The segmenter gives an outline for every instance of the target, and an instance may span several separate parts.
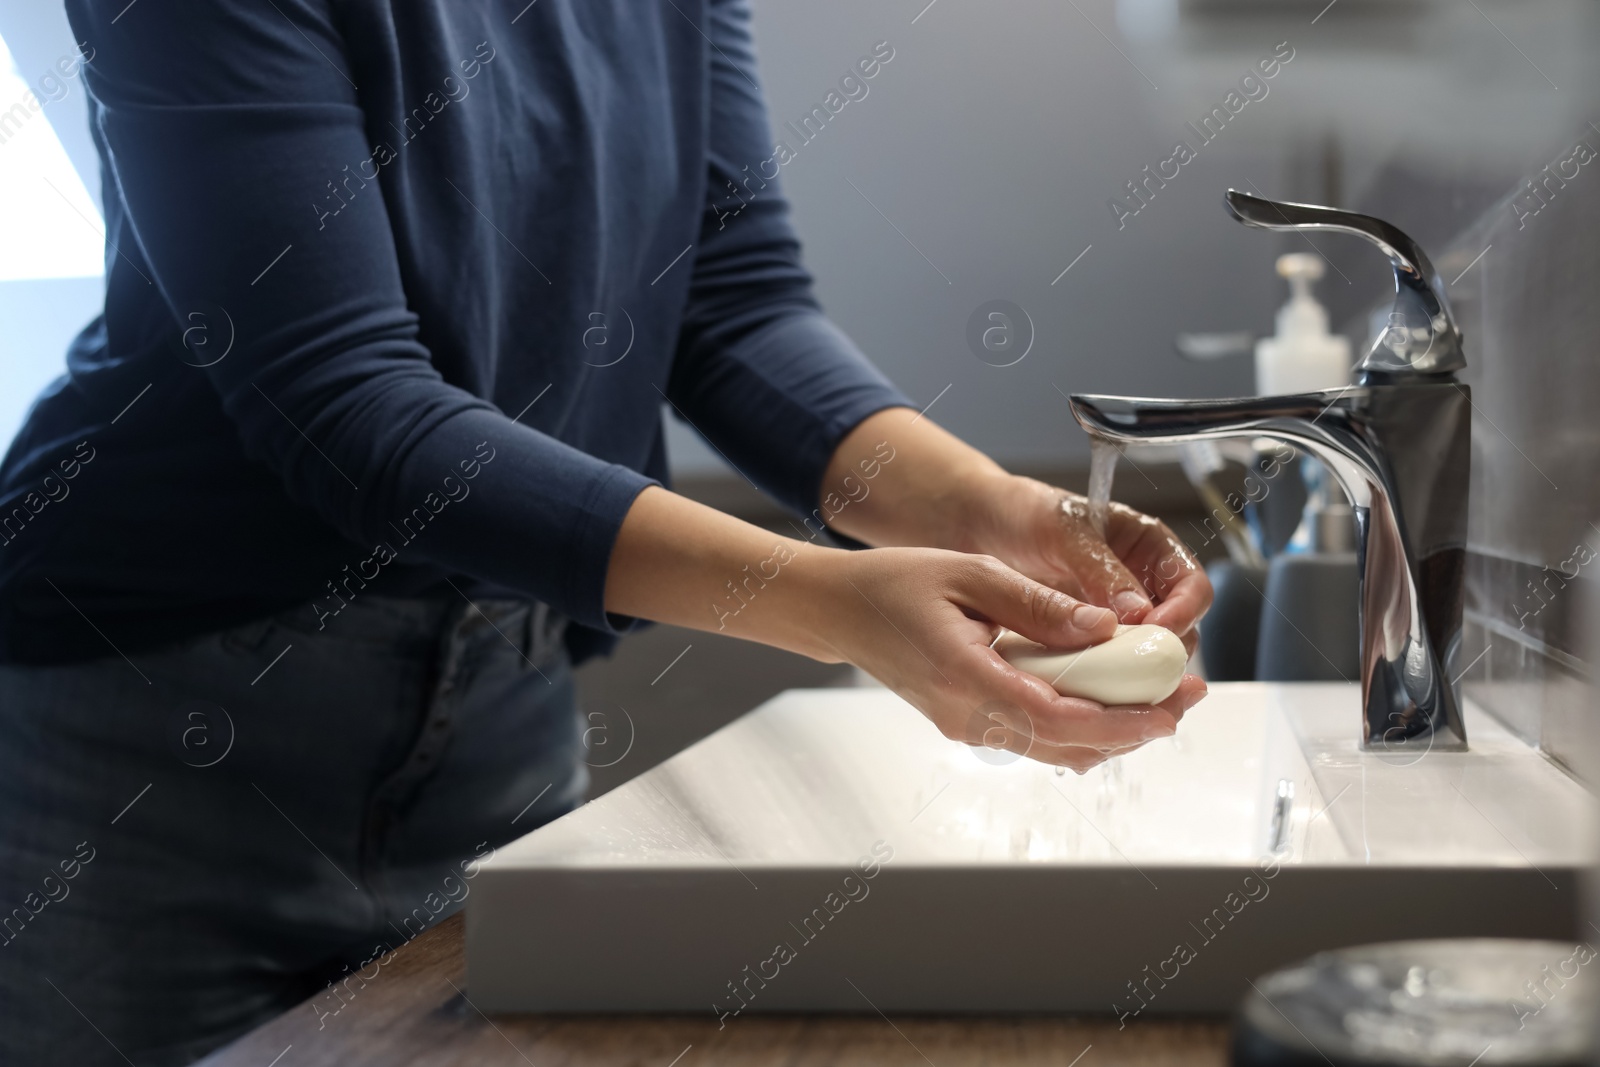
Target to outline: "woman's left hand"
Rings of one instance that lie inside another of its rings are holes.
[[[1108,510],[1106,538],[1102,539],[1091,520],[1087,498],[1029,478],[1007,475],[983,479],[961,502],[964,550],[994,555],[1019,572],[1084,601],[1113,609],[1122,624],[1148,623],[1162,626],[1180,635],[1191,654],[1197,641],[1197,624],[1211,604],[1213,593],[1209,580],[1191,552],[1165,524],[1124,505],[1112,503]]]

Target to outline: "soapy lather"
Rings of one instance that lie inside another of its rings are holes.
[[[1163,627],[1148,624],[1118,627],[1113,637],[1101,644],[1073,652],[1058,652],[1011,632],[1003,632],[992,647],[1011,664],[1046,681],[1062,696],[1089,699],[1108,706],[1155,704],[1173,695],[1182,679],[1188,656],[1180,637]]]

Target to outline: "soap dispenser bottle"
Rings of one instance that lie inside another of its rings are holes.
[[[1276,333],[1255,343],[1256,388],[1260,395],[1284,395],[1349,385],[1352,361],[1350,344],[1345,337],[1328,333],[1328,313],[1312,296],[1310,284],[1324,276],[1323,258],[1309,253],[1293,253],[1280,256],[1276,262],[1277,273],[1289,281],[1292,295],[1276,314]]]

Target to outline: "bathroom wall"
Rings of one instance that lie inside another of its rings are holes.
[[[1195,364],[1174,352],[1174,334],[1195,331],[1267,333],[1287,290],[1272,270],[1277,254],[1312,250],[1305,237],[1248,231],[1224,214],[1220,197],[1231,186],[1283,199],[1346,204],[1395,182],[1415,191],[1402,224],[1433,250],[1477,216],[1554,137],[1582,119],[1600,81],[1592,43],[1600,32],[1600,9],[1586,0],[1341,0],[1330,8],[1326,0],[1016,0],[987,4],[948,0],[752,0],[761,69],[778,137],[822,100],[851,63],[881,40],[896,50],[861,100],[850,103],[781,170],[821,296],[830,313],[919,405],[936,400],[929,416],[1016,469],[1081,471],[1088,452],[1060,391],[1196,397],[1239,394],[1252,388],[1247,357]],[[1283,43],[1294,56],[1250,103],[1134,216],[1119,220],[1109,206],[1146,167],[1158,166],[1249,68]],[[1318,291],[1338,322],[1378,297],[1387,278],[1383,257],[1359,240],[1318,236],[1311,239],[1332,264]],[[1027,312],[1037,343],[1013,366],[988,365],[970,350],[966,327],[976,309],[999,298]],[[673,419],[669,442],[681,474],[721,470],[715,456]]]
[[[1593,644],[1581,630],[1600,563],[1600,302],[1600,129],[1587,122],[1548,144],[1545,155],[1529,160],[1523,181],[1434,258],[1466,336],[1473,403],[1473,466],[1464,646],[1460,660],[1466,693],[1568,766],[1581,765],[1585,733],[1599,712],[1593,687]]]

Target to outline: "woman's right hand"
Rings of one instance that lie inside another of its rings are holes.
[[[1055,649],[1077,649],[1111,638],[1117,622],[1113,614],[1029,578],[991,557],[939,549],[892,547],[847,551],[779,537],[656,486],[640,493],[618,534],[606,578],[606,610],[754,640],[827,661],[851,663],[878,679],[926,715],[948,737],[1083,771],[1151,739],[1172,735],[1183,713],[1206,693],[1203,681],[1187,675],[1173,695],[1158,705],[1108,708],[1092,701],[1061,697],[1045,681],[1014,668],[989,647],[1002,627]]]
[[[1002,627],[1054,648],[1073,650],[1111,638],[1117,625],[1114,613],[1079,601],[1027,577],[991,557],[921,548],[880,548],[847,553],[827,551],[802,553],[799,577],[807,587],[814,636],[827,647],[807,651],[816,656],[849,662],[875,677],[926,715],[947,738],[1002,749],[1081,772],[1153,739],[1173,735],[1184,712],[1206,694],[1204,681],[1187,674],[1171,697],[1157,705],[1108,708],[1090,700],[1062,697],[1045,681],[1013,667],[989,647]]]

